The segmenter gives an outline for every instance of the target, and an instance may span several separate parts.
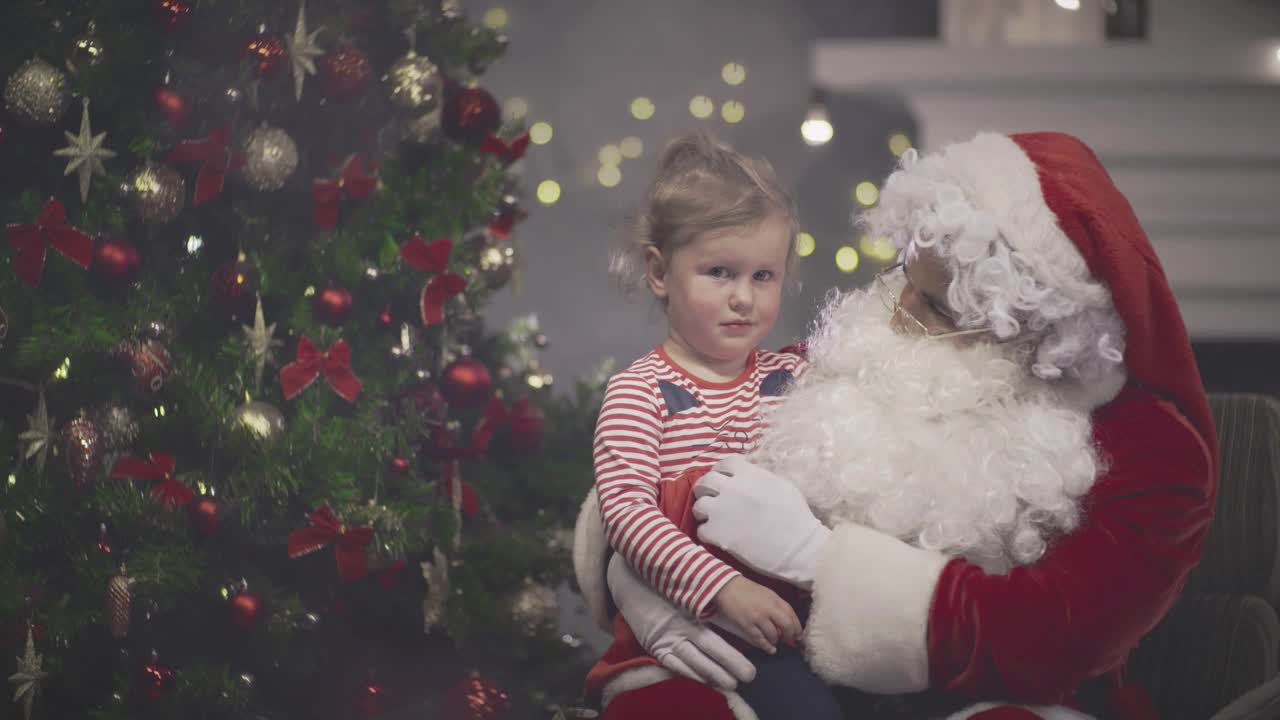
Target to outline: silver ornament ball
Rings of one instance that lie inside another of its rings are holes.
[[[258,401],[251,401],[237,408],[234,414],[235,422],[247,428],[254,436],[263,441],[273,441],[285,432],[285,419],[281,411],[266,402]]]
[[[273,191],[281,188],[298,166],[298,151],[294,140],[282,129],[270,127],[262,127],[250,133],[246,141],[245,162],[242,174],[250,186],[260,191]]]
[[[23,122],[39,126],[51,126],[59,121],[69,105],[71,93],[67,77],[61,70],[37,58],[25,62],[8,80],[4,95],[5,105],[8,112]]]
[[[411,51],[393,64],[384,77],[391,103],[396,110],[402,113],[418,116],[429,113],[439,107],[443,92],[443,79],[438,67],[428,59]]]
[[[182,177],[173,169],[163,165],[154,165],[148,164],[128,178],[121,189],[132,199],[136,212],[146,222],[154,225],[165,224],[176,218],[185,205],[186,184]]]

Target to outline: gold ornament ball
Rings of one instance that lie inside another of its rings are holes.
[[[6,108],[10,114],[25,122],[40,126],[51,126],[58,122],[68,107],[71,97],[68,79],[64,73],[52,65],[38,58],[27,61],[8,79],[4,97]]]
[[[418,56],[411,51],[393,64],[384,77],[391,103],[398,112],[420,116],[429,113],[439,107],[443,92],[443,79],[438,67],[427,58]]]
[[[127,179],[122,189],[132,200],[138,215],[149,224],[165,224],[175,219],[184,207],[186,190],[185,181],[177,172],[167,166],[148,164]]]
[[[298,151],[294,140],[282,129],[270,127],[262,127],[250,133],[246,142],[246,150],[245,163],[242,174],[250,186],[260,191],[273,191],[281,188],[296,169],[298,162]]]
[[[529,581],[513,596],[511,608],[512,615],[524,633],[529,636],[535,636],[539,630],[555,623],[559,614],[557,597],[554,591],[547,586]]]
[[[285,419],[281,411],[266,402],[258,401],[251,401],[237,408],[234,415],[235,422],[249,429],[251,433],[259,439],[268,442],[273,441],[285,432]]]

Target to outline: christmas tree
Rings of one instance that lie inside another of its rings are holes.
[[[0,210],[8,230],[0,270],[0,635],[9,654],[14,702],[0,704],[0,718],[478,718],[588,716],[572,708],[587,660],[555,629],[557,584],[567,575],[572,516],[590,478],[589,440],[598,382],[553,397],[536,355],[545,342],[532,315],[499,332],[486,327],[481,312],[487,298],[517,278],[520,189],[514,170],[528,143],[522,127],[507,125],[480,78],[505,48],[506,37],[473,24],[450,0],[286,0],[24,0],[7,4],[0,34],[0,73],[7,77],[0,126]]]

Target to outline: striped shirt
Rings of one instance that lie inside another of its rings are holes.
[[[677,366],[660,346],[611,378],[606,389],[594,437],[594,471],[607,541],[660,593],[698,618],[708,616],[707,605],[727,582],[741,574],[694,542],[663,515],[658,505],[659,482],[674,480],[691,469],[707,467],[730,455],[747,453],[755,446],[764,428],[763,413],[778,403],[791,380],[802,372],[805,361],[796,355],[760,350],[753,351],[743,372],[732,381],[715,383],[699,379]]]

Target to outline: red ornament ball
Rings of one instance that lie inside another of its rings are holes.
[[[362,93],[367,86],[371,73],[370,63],[364,52],[352,46],[340,46],[321,57],[319,62],[320,68],[322,92],[326,97],[337,100],[349,99]]]
[[[353,301],[351,293],[345,289],[335,286],[331,286],[316,295],[313,301],[313,310],[320,320],[332,326],[338,326],[346,320],[352,311]]]
[[[410,468],[410,464],[409,460],[399,453],[390,461],[390,468],[391,472],[397,475],[402,475],[408,472]]]
[[[181,126],[189,115],[190,109],[185,99],[176,90],[166,86],[162,86],[155,91],[153,96],[157,107],[165,117],[167,122],[174,128]]]
[[[270,80],[280,73],[287,57],[287,51],[283,40],[278,36],[262,34],[252,37],[246,44],[242,53],[242,58],[248,61],[256,78],[263,80]]]
[[[259,273],[256,267],[247,261],[236,260],[225,263],[214,272],[211,283],[212,292],[215,302],[223,309],[235,315],[249,311],[253,307],[259,288]]]
[[[455,141],[479,145],[499,128],[501,121],[501,114],[498,104],[491,94],[480,88],[463,88],[448,95],[442,115],[442,126],[446,134]]]
[[[187,0],[155,0],[153,6],[154,14],[166,31],[173,31],[185,25],[190,19],[193,11],[192,4]]]
[[[105,240],[95,247],[92,268],[93,273],[113,288],[123,288],[133,283],[137,276],[140,260],[137,250],[125,240]]]
[[[231,619],[234,624],[244,629],[252,629],[257,623],[263,609],[263,602],[261,597],[256,593],[248,591],[243,591],[232,596],[228,603]]]
[[[509,425],[504,444],[505,449],[513,455],[525,456],[535,454],[541,449],[545,433],[545,419],[540,409],[530,403],[524,402],[514,404],[509,415]]]
[[[381,329],[389,329],[395,324],[395,319],[390,307],[388,306],[378,315],[378,324]]]
[[[451,406],[461,408],[476,407],[486,402],[491,395],[492,383],[490,373],[485,365],[472,357],[463,357],[448,365],[441,374],[439,390]]]
[[[171,357],[166,347],[157,340],[149,338],[138,341],[120,341],[113,350],[113,354],[124,362],[129,369],[138,388],[145,392],[155,392],[159,391],[172,371]]]
[[[139,677],[139,688],[145,697],[152,700],[158,700],[168,696],[172,688],[174,680],[174,671],[170,668],[160,664],[155,653],[152,653],[151,657],[143,667]]]
[[[212,496],[204,496],[189,505],[189,511],[192,523],[203,536],[210,537],[217,534],[219,506],[218,500]]]
[[[472,672],[453,688],[450,699],[450,712],[449,717],[461,720],[502,720],[510,715],[511,706],[508,694],[491,679],[478,673]]]

